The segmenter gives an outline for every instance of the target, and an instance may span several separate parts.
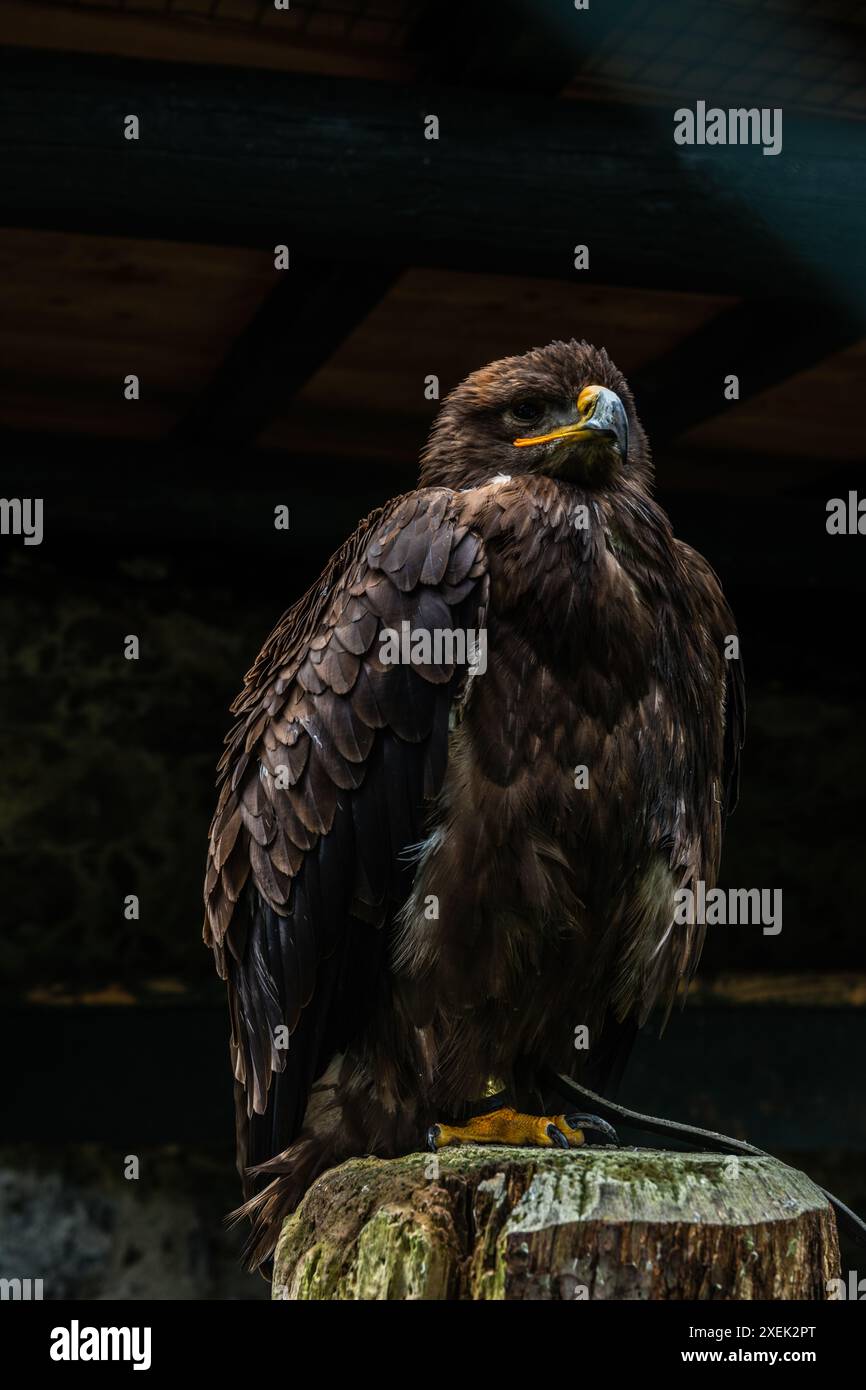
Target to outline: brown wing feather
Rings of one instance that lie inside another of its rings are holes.
[[[672,923],[667,914],[671,888],[692,889],[700,879],[714,887],[718,872],[725,819],[735,808],[745,725],[745,700],[742,661],[725,656],[725,638],[736,633],[736,625],[713,569],[700,554],[681,542],[673,541],[669,613],[660,614],[661,628],[669,627],[668,660],[660,674],[673,704],[659,716],[648,699],[644,715],[646,754],[656,772],[655,782],[667,789],[653,809],[651,842],[661,852],[630,899],[627,918],[617,925],[625,942],[613,1004],[618,1018],[633,1017],[641,1027],[657,1003],[662,1003],[666,1022],[682,984],[691,981],[701,955],[706,929],[703,923]],[[659,766],[666,770],[663,779],[656,776]]]
[[[456,664],[384,665],[378,655],[382,628],[479,627],[486,601],[487,574],[482,540],[461,521],[461,496],[441,487],[410,493],[369,516],[330,562],[319,581],[286,613],[264,645],[232,709],[238,715],[219,766],[219,801],[212,825],[205,890],[205,939],[213,948],[219,973],[228,981],[237,1097],[239,1167],[262,1162],[287,1146],[298,1130],[309,1089],[332,1052],[343,1046],[371,1001],[382,969],[387,926],[408,891],[406,848],[423,836],[427,802],[441,786],[447,757],[448,710],[466,674]],[[288,1050],[274,1041],[281,1024],[292,1034]]]

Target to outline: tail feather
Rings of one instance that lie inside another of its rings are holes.
[[[270,1183],[229,1214],[226,1219],[227,1225],[234,1226],[246,1218],[252,1222],[252,1228],[243,1248],[243,1257],[246,1268],[252,1272],[273,1257],[284,1221],[295,1210],[308,1188],[319,1174],[339,1161],[331,1146],[315,1136],[300,1137],[289,1149],[271,1159],[247,1170],[247,1175],[274,1175]]]

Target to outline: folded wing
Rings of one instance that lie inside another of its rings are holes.
[[[238,716],[219,767],[219,800],[211,828],[205,891],[205,934],[229,993],[240,1171],[278,1154],[296,1138],[313,1082],[363,1023],[387,967],[391,924],[411,885],[413,865],[406,851],[423,839],[430,806],[441,787],[447,762],[449,713],[467,683],[461,643],[443,654],[422,638],[446,631],[462,633],[483,626],[488,584],[483,543],[461,517],[461,495],[444,488],[408,493],[369,517],[331,561],[318,583],[282,618],[260,653],[232,710]],[[387,633],[415,643],[412,662],[388,660]]]

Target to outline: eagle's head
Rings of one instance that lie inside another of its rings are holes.
[[[444,401],[422,456],[420,485],[445,485],[456,488],[478,485],[498,475],[545,474],[590,490],[610,486],[626,474],[639,484],[650,480],[649,450],[626,381],[603,349],[576,340],[556,343],[492,363],[467,377]]]

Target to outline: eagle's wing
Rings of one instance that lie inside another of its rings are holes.
[[[699,658],[702,667],[706,668],[710,682],[717,679],[721,687],[720,713],[710,708],[707,715],[710,721],[719,721],[722,729],[722,746],[720,780],[720,793],[722,826],[737,804],[739,789],[740,761],[745,735],[746,707],[743,664],[739,654],[729,656],[725,654],[726,638],[738,636],[735,620],[725,599],[716,573],[702,555],[682,542],[677,542],[677,549],[689,575],[694,595],[696,616],[706,644]],[[718,867],[718,853],[715,860],[705,865],[708,877],[714,877]],[[718,672],[720,667],[724,669],[719,681]]]
[[[714,570],[696,550],[675,540],[676,577],[685,609],[676,629],[676,654],[667,677],[677,693],[677,712],[661,743],[647,739],[656,759],[664,757],[666,791],[651,808],[651,841],[667,860],[669,872],[661,881],[650,875],[630,907],[615,996],[617,1016],[643,1026],[656,1003],[663,1005],[663,1027],[682,985],[691,981],[699,961],[707,929],[702,922],[674,923],[670,916],[670,887],[693,890],[698,881],[716,884],[724,826],[737,801],[740,756],[745,733],[745,698],[742,661],[725,655],[726,638],[737,635],[736,625]]]
[[[488,584],[483,542],[461,517],[462,495],[446,489],[427,489],[404,495],[369,517],[330,562],[321,579],[281,620],[264,646],[232,708],[237,717],[220,764],[218,805],[211,827],[205,891],[205,935],[229,990],[240,1171],[286,1150],[299,1131],[310,1089],[333,1055],[345,1046],[375,998],[388,944],[388,926],[408,893],[415,868],[406,850],[424,838],[427,806],[441,787],[446,764],[450,707],[465,683],[466,664],[382,664],[381,632],[477,629],[483,625]]]

